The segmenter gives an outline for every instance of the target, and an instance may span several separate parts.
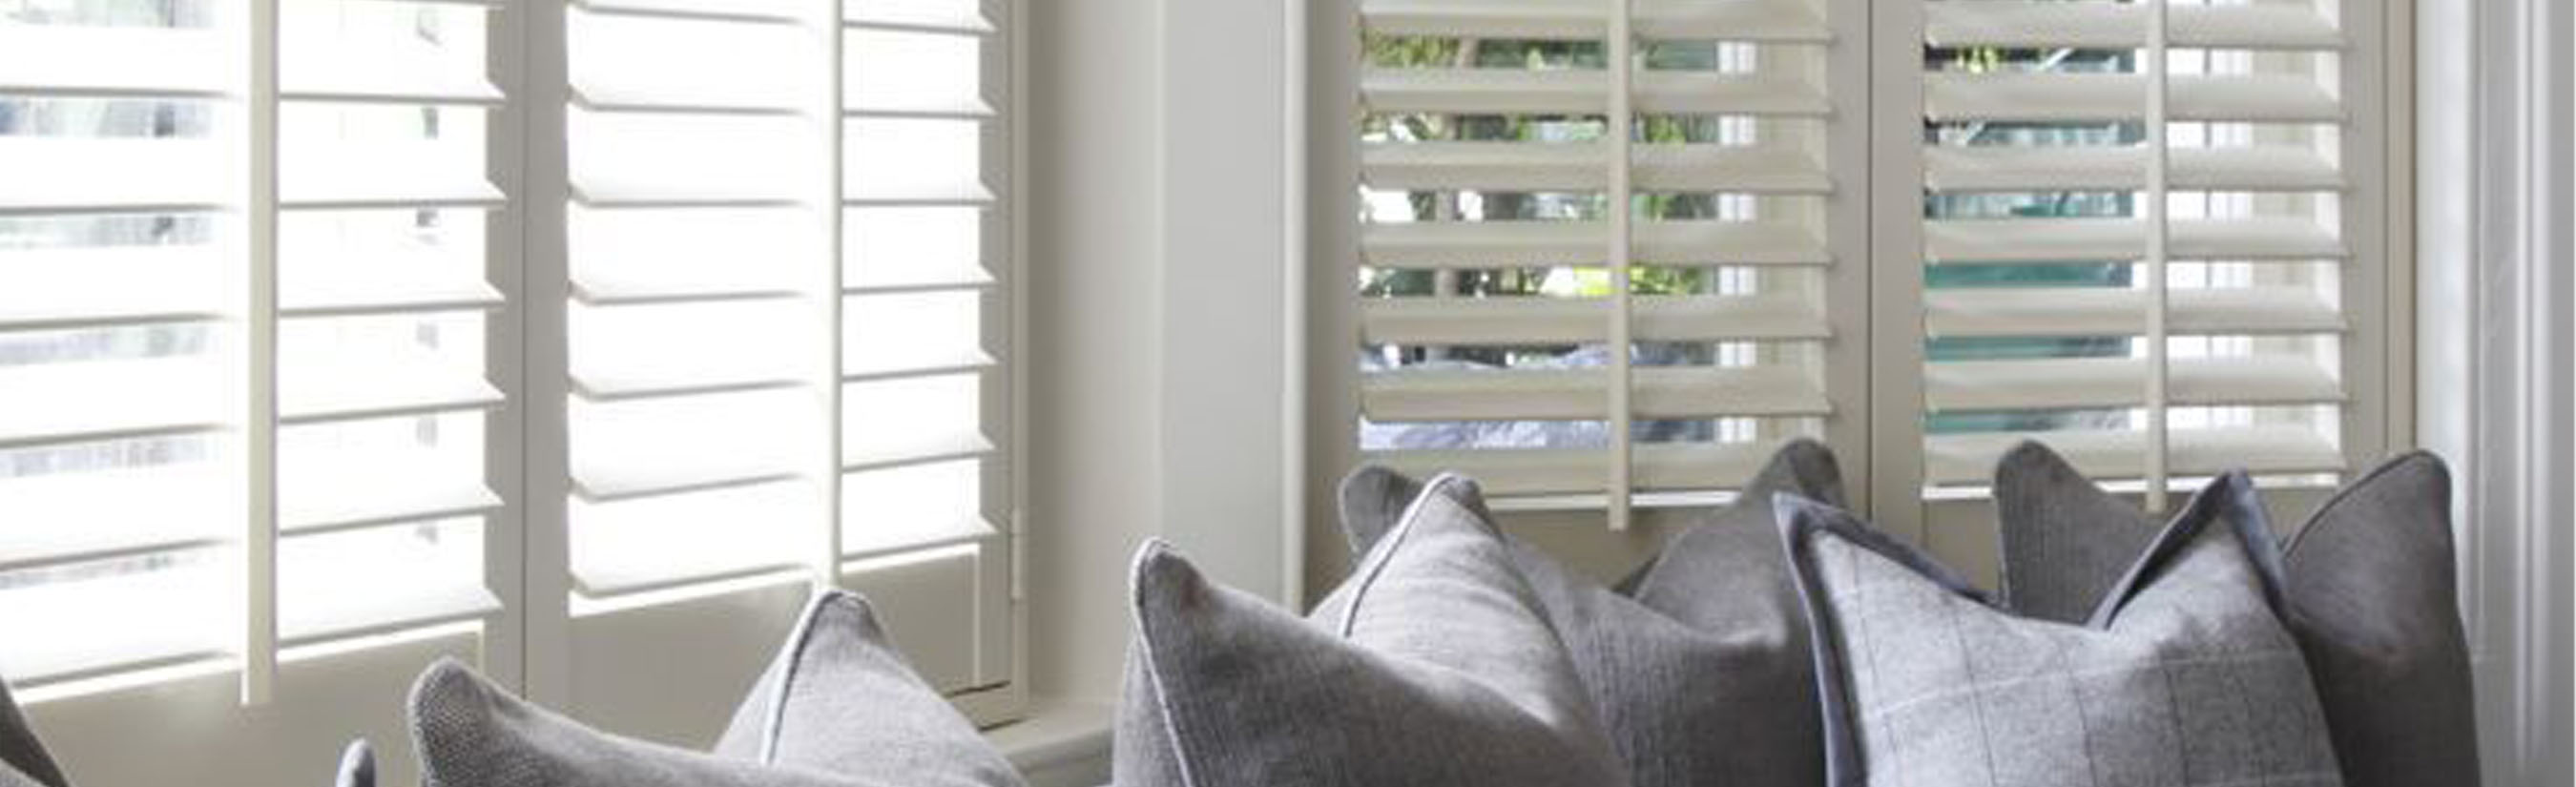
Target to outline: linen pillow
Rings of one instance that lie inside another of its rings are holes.
[[[932,785],[1015,787],[1021,783],[963,720],[910,672],[887,644],[862,599],[834,591],[811,601],[779,659],[740,710],[719,754],[704,754],[601,732],[522,700],[450,658],[432,665],[414,687],[410,701],[412,728],[426,783],[432,787],[886,787]]]
[[[36,736],[4,682],[0,682],[0,787],[67,787],[68,783],[58,766]]]
[[[890,643],[867,601],[852,592],[832,590],[816,595],[771,667],[758,681],[713,750],[716,755],[930,787],[1016,787],[1023,782],[1008,763],[950,703],[924,681]]]
[[[2451,476],[2440,458],[2416,451],[2388,461],[2341,489],[2292,535],[2285,552],[2283,594],[2290,629],[2303,647],[2348,782],[2359,787],[2477,784],[2479,775],[2470,665],[2458,604],[2450,513]],[[2041,549],[2013,550],[2013,544],[2114,537],[2144,516],[2082,478],[2052,452],[2026,444],[1998,470],[1997,496],[2039,501],[2031,506],[2002,508],[2007,574],[2040,577],[2050,596],[2015,595],[2017,609],[2041,602],[2066,609],[2099,601],[2083,589],[2118,573],[2107,549],[2057,554],[2053,563]]]
[[[1695,785],[1810,787],[1822,781],[1824,760],[1805,616],[1782,562],[1779,530],[1772,521],[1772,495],[1781,491],[1841,502],[1841,479],[1830,450],[1802,438],[1780,448],[1734,502],[1672,539],[1658,556],[1614,590],[1571,570],[1538,549],[1508,538],[1513,565],[1523,573],[1562,639],[1606,733],[1639,787],[1685,787]],[[1353,544],[1363,548],[1390,526],[1398,497],[1423,486],[1393,471],[1368,466],[1352,473],[1341,486],[1343,525]],[[1442,486],[1458,504],[1482,511],[1468,484]]]
[[[1149,542],[1138,552],[1132,576],[1136,629],[1113,761],[1115,782],[1126,787],[1212,787],[1219,785],[1354,787],[1615,787],[1629,782],[1601,733],[1563,648],[1492,526],[1449,494],[1426,494],[1376,543],[1355,574],[1306,621],[1244,593],[1210,583],[1164,542]],[[1433,489],[1466,481],[1445,476],[1430,483]]]
[[[2278,565],[2259,505],[2243,473],[2214,480],[2117,580],[2100,612],[2085,627],[2013,615],[1926,555],[1834,508],[1784,495],[1777,506],[1791,561],[1816,631],[1817,671],[1826,714],[1829,785],[2092,785],[2333,785],[2342,783],[2322,712],[2298,648],[2269,593]]]

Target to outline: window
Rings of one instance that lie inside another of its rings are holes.
[[[1838,325],[1831,315],[1858,309],[1860,244],[1860,193],[1855,59],[1834,59],[1828,11],[1799,2],[1643,3],[1626,16],[1577,0],[1510,3],[1362,2],[1360,321],[1360,450],[1397,467],[1464,469],[1504,496],[1601,496],[1605,490],[1702,493],[1749,475],[1778,438],[1834,430],[1836,410],[1860,407],[1854,321]],[[1624,526],[1628,495],[1607,495],[1613,528]]]
[[[1513,507],[1590,507],[1601,492],[1611,527],[1625,526],[1631,506],[1678,502],[1746,476],[1779,438],[1814,434],[1841,450],[1856,500],[1902,531],[1920,533],[1920,503],[1980,494],[1997,456],[2024,437],[2047,440],[2089,472],[2162,498],[2163,491],[2236,465],[2282,481],[2327,481],[2388,449],[2389,281],[2406,269],[2383,237],[2395,202],[2388,181],[2383,4],[2369,0],[2175,0],[2165,3],[2100,0],[1922,0],[1892,6],[1836,0],[1548,0],[1347,0],[1359,40],[1346,73],[1360,109],[1351,121],[1357,242],[1339,252],[1353,265],[1356,411],[1322,415],[1347,425],[1353,460],[1470,472]]]
[[[0,675],[42,691],[159,666],[240,673],[249,699],[264,700],[282,652],[421,630],[494,633],[484,659],[516,664],[565,634],[517,628],[637,614],[695,595],[814,579],[867,591],[934,682],[962,694],[1012,685],[1013,577],[1011,95],[1007,7],[968,0],[583,0],[565,5],[389,0],[0,0],[0,211],[0,512],[0,626],[23,634],[0,653]]]

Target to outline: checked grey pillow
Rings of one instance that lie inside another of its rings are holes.
[[[2441,459],[2427,452],[2413,452],[2388,461],[2341,489],[2292,535],[2285,550],[2282,593],[2290,629],[2303,648],[2348,782],[2358,787],[2477,784],[2480,776],[2469,658],[2458,607],[2450,512],[2451,476]],[[2099,591],[2120,573],[2123,551],[2134,559],[2136,534],[2151,531],[2144,514],[2092,484],[2046,448],[2027,443],[2010,454],[1996,473],[2011,605],[2025,613],[2058,615],[2101,603]]]
[[[1830,451],[1814,441],[1796,440],[1780,448],[1731,505],[1717,510],[1669,541],[1658,557],[1613,589],[1571,570],[1540,550],[1508,538],[1511,562],[1525,576],[1566,647],[1608,736],[1639,787],[1811,787],[1822,780],[1824,759],[1805,616],[1789,579],[1771,506],[1774,493],[1787,492],[1841,503],[1841,477]],[[1391,470],[1367,466],[1348,476],[1340,487],[1344,530],[1355,548],[1365,551],[1421,493],[1424,485]],[[1442,485],[1454,502],[1480,513],[1485,509],[1469,484]]]
[[[1791,561],[1815,627],[1819,682],[1826,708],[1829,785],[1932,785],[1970,787],[2068,784],[2318,786],[2342,784],[2323,714],[2297,644],[2279,618],[2271,590],[2278,563],[2249,479],[2237,472],[2212,481],[2113,584],[2101,611],[2082,626],[2013,614],[1922,553],[1833,507],[1784,495],[1777,506]]]
[[[422,675],[411,696],[412,725],[426,785],[440,787],[1019,787],[1021,780],[963,717],[918,678],[889,644],[864,599],[842,591],[819,593],[805,610],[781,654],[739,710],[713,755],[607,734],[526,702],[453,660],[441,660]]]
[[[1526,581],[1511,566],[1501,536],[1457,495],[1436,490],[1469,482],[1444,475],[1379,539],[1353,575],[1307,619],[1208,580],[1161,541],[1142,547],[1131,574],[1136,628],[1113,760],[1115,782],[1124,787],[1620,787],[1630,782],[1602,734],[1568,658]]]

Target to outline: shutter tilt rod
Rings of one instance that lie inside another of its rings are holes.
[[[1625,531],[1630,525],[1633,487],[1631,325],[1632,185],[1631,181],[1633,46],[1629,0],[1610,0],[1606,43],[1607,64],[1610,71],[1605,131],[1608,143],[1608,189],[1606,210],[1608,222],[1609,322],[1606,327],[1609,467],[1606,481],[1607,519],[1611,531]]]
[[[2170,144],[2167,131],[2169,87],[2168,0],[2149,0],[2144,69],[2148,80],[2144,123],[2148,153],[2144,223],[2146,244],[2144,266],[2147,280],[2145,430],[2145,508],[2155,513],[2168,509],[2169,445],[2168,264],[2170,228],[2168,206]]]
[[[839,586],[844,548],[842,526],[845,477],[843,473],[845,406],[842,382],[847,303],[844,298],[845,211],[841,208],[845,200],[844,100],[847,35],[841,23],[844,2],[824,3],[826,17],[813,22],[826,65],[815,102],[823,164],[815,174],[818,217],[822,223],[824,256],[819,285],[827,340],[819,362],[822,415],[827,426],[821,433],[820,532],[816,536],[812,583],[817,593]]]

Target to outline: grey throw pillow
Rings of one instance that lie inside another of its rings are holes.
[[[1605,731],[1639,786],[1811,787],[1822,780],[1824,759],[1805,615],[1783,564],[1779,531],[1773,522],[1772,497],[1781,491],[1841,502],[1840,473],[1829,450],[1814,441],[1795,440],[1779,450],[1736,500],[1673,538],[1655,559],[1614,589],[1582,576],[1535,548],[1512,540],[1510,554],[1562,639]],[[1354,472],[1341,486],[1343,525],[1353,544],[1363,549],[1385,530],[1423,485],[1392,471],[1371,467]],[[1470,485],[1441,486],[1459,504],[1482,511]]]
[[[2479,775],[2470,665],[2458,603],[2450,512],[2451,477],[2442,461],[2430,453],[2414,452],[2388,461],[2340,490],[2296,531],[2285,550],[2282,594],[2290,628],[2305,652],[2348,782],[2359,787],[2477,784]],[[2144,515],[2093,485],[2047,449],[2029,443],[1997,469],[2007,577],[2020,577],[2010,601],[2017,610],[2070,610],[2099,604],[2101,593],[2139,549],[2119,546],[2146,529]]]
[[[35,734],[4,682],[0,682],[0,787],[68,787],[68,782],[55,762]]]
[[[2122,572],[2132,565],[2159,531],[2159,523],[2141,510],[2097,488],[2067,461],[2040,443],[2025,440],[1998,460],[1993,491],[2000,524],[2000,593],[2005,604],[2020,615],[2076,624],[2089,620]]]
[[[2359,787],[2480,784],[2470,663],[2459,607],[2450,514],[2451,477],[2445,463],[2430,453],[2416,452],[2393,459],[2347,487],[2323,506],[2290,541],[2285,556],[2291,627],[2305,649],[2349,783]]]
[[[714,749],[716,755],[929,787],[1017,787],[1023,781],[968,720],[919,677],[889,641],[869,605],[857,594],[835,590],[814,597],[780,654],[756,684]]]
[[[809,605],[778,662],[754,689],[717,754],[705,754],[604,733],[528,703],[453,660],[440,660],[421,677],[411,695],[412,728],[426,783],[432,787],[885,787],[929,785],[1016,787],[1021,782],[963,719],[913,674],[885,641],[862,599],[845,593],[825,593]]]
[[[2298,648],[2269,593],[2278,562],[2248,478],[2232,473],[2211,483],[2114,584],[2100,612],[2083,627],[2011,614],[1926,555],[1832,507],[1787,496],[1778,505],[1791,563],[1815,625],[1819,683],[1825,704],[1830,785],[2334,785],[2342,783],[2322,712]]]
[[[1302,619],[1247,594],[1210,583],[1166,544],[1149,542],[1139,553],[1132,576],[1137,628],[1113,761],[1116,782],[1127,787],[1297,787],[1619,787],[1629,780],[1603,738],[1572,666],[1527,583],[1511,565],[1506,544],[1483,518],[1449,494],[1425,494],[1376,543],[1351,580],[1332,593],[1311,619]],[[1445,476],[1429,486],[1467,483]]]

